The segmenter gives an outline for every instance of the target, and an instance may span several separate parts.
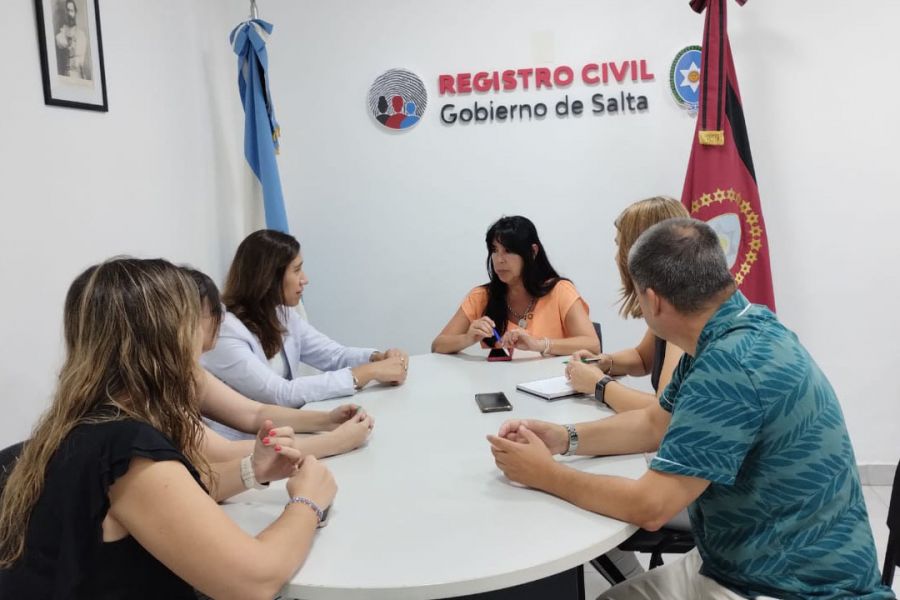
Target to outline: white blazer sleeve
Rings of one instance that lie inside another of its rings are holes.
[[[340,369],[348,369],[368,362],[370,357],[376,350],[372,348],[356,348],[343,346],[320,332],[292,311],[288,328],[290,334],[295,335],[298,342],[299,361],[310,365],[322,371],[336,371]]]
[[[203,355],[200,363],[217,377],[242,394],[257,401],[291,407],[300,407],[307,403],[343,396],[352,395],[355,391],[350,370],[345,368],[316,375],[289,380],[274,373],[269,367],[255,337],[232,315],[227,315],[215,348]],[[319,353],[330,356],[339,355],[330,362],[323,359],[309,363],[317,367],[321,365],[347,363],[348,367],[357,363],[352,362],[360,352],[341,353],[318,339],[319,345],[328,348]],[[285,339],[286,344],[305,339],[292,321]],[[318,336],[338,346],[325,336],[313,330]],[[290,357],[296,352],[285,352]],[[298,322],[305,323],[298,317]],[[321,357],[314,355],[314,359]]]

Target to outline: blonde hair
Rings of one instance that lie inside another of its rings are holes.
[[[130,419],[147,423],[165,435],[208,478],[210,468],[200,451],[202,424],[199,413],[195,350],[200,311],[196,284],[183,270],[162,259],[115,258],[87,270],[74,282],[67,297],[64,317],[67,354],[50,408],[41,417],[7,481],[0,499],[0,567],[10,567],[22,556],[31,512],[43,491],[47,466],[67,435],[78,425]]]
[[[640,235],[650,227],[667,219],[674,218],[689,217],[689,213],[679,201],[667,196],[657,196],[633,203],[618,216],[615,223],[618,233],[617,237],[618,249],[616,258],[622,285],[620,297],[620,315],[626,317],[641,318],[642,314],[637,298],[637,294],[628,270],[628,255],[631,248]]]

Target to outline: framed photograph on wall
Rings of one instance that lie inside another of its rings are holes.
[[[99,0],[35,0],[36,18],[41,61],[45,104],[100,111],[108,111],[99,9]]]

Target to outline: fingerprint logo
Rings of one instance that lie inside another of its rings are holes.
[[[369,90],[368,99],[369,111],[380,124],[387,128],[395,130],[403,130],[408,129],[419,122],[427,106],[427,93],[421,79],[413,73],[404,69],[391,69],[376,78]]]

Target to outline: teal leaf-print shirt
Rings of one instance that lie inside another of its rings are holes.
[[[881,585],[874,544],[858,477],[854,455],[837,398],[826,378],[793,333],[785,328],[767,308],[752,304],[738,291],[720,306],[701,332],[694,358],[684,354],[659,402],[673,417],[650,468],[659,471],[709,480],[709,488],[688,508],[696,542],[704,563],[701,572],[745,597],[768,596],[779,598],[895,598],[891,591]]]

